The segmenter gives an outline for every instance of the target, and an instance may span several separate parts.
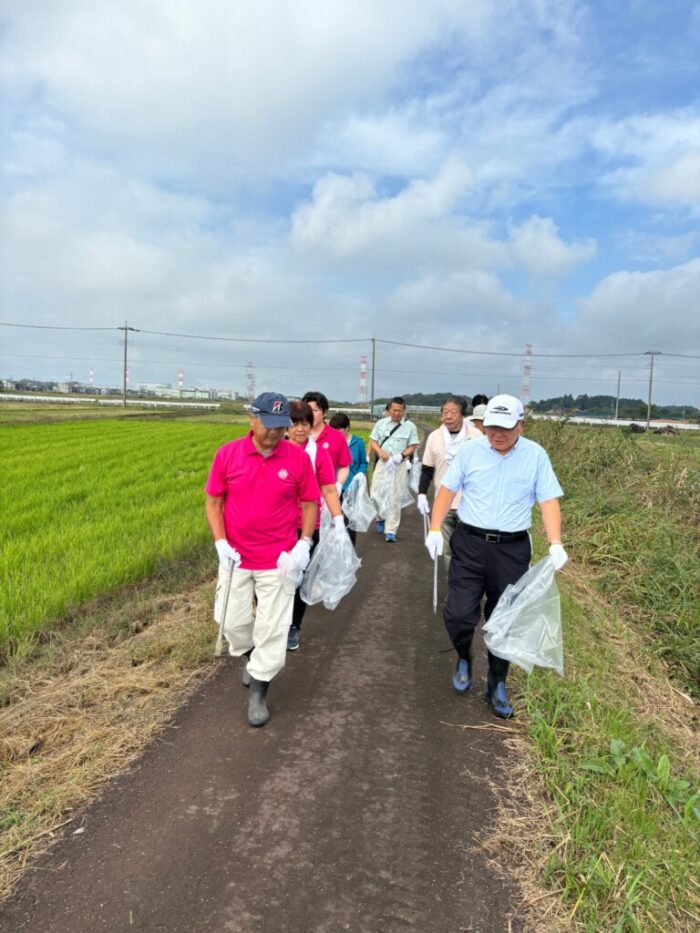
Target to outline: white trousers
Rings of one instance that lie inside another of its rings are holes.
[[[262,681],[270,681],[285,665],[287,636],[292,620],[294,591],[277,570],[253,571],[236,568],[233,573],[224,626],[224,634],[229,643],[229,653],[233,656],[240,656],[253,649],[246,668],[252,678]],[[223,610],[227,573],[219,566],[214,615],[215,621],[219,624]],[[257,597],[257,608],[253,608],[253,595]]]

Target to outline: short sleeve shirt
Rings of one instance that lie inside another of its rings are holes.
[[[253,445],[251,432],[245,437],[222,446],[216,453],[205,488],[208,495],[224,498],[224,522],[227,540],[242,555],[241,568],[248,570],[274,570],[280,553],[293,547],[297,540],[298,517],[302,500],[319,502],[320,492],[313,467],[306,451],[282,439],[267,458]]]
[[[316,479],[320,490],[324,485],[335,485],[335,472],[328,453],[325,449],[316,446],[314,467]],[[320,525],[320,520],[322,500],[322,494],[320,494],[318,501],[318,510],[316,518],[315,529],[319,529]],[[300,529],[302,524],[301,506],[298,513],[297,527]],[[311,461],[307,445],[306,451],[307,455]]]
[[[435,495],[453,458],[447,457],[445,446],[445,430],[442,425],[428,436],[422,458],[422,464],[435,469],[433,480]],[[464,442],[483,437],[482,433],[465,419],[464,423]],[[460,494],[457,492],[450,508],[456,509],[459,504]]]
[[[563,493],[546,452],[540,445],[521,436],[511,450],[504,456],[490,446],[486,436],[463,445],[444,476],[442,485],[462,495],[457,516],[464,522],[479,528],[505,532],[515,532],[529,529],[532,518],[532,509],[535,503],[561,497]]]
[[[375,425],[370,436],[383,450],[391,454],[401,453],[409,446],[417,445],[419,441],[416,426],[408,419],[400,422],[398,429],[392,419],[388,417],[379,420]]]
[[[316,443],[319,450],[324,450],[329,456],[335,472],[334,481],[337,474],[338,470],[344,467],[349,467],[352,462],[352,458],[344,434],[331,426],[325,425],[323,429],[316,438]]]

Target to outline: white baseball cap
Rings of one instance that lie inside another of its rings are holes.
[[[493,397],[487,404],[483,422],[483,427],[499,427],[507,429],[511,429],[520,421],[524,420],[524,409],[520,400],[512,395],[502,394]]]

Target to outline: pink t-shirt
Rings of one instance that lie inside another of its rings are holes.
[[[324,449],[317,446],[315,456],[315,474],[319,487],[335,484],[335,472],[328,452]],[[318,506],[318,511],[316,520],[315,529],[318,530],[320,526],[321,504],[321,497],[319,497]],[[301,508],[299,508],[298,515],[298,528],[301,528]],[[305,450],[308,457],[308,441],[306,447],[301,449]]]
[[[280,551],[291,550],[297,540],[297,519],[302,501],[319,501],[320,493],[310,459],[304,450],[282,439],[267,458],[262,456],[252,442],[252,431],[245,437],[225,444],[216,453],[205,488],[207,495],[225,497],[224,520],[227,540],[242,555],[241,568],[248,570],[275,570]]]
[[[335,472],[333,481],[334,483],[338,470],[343,467],[350,466],[352,462],[352,456],[350,453],[348,444],[344,434],[336,429],[325,424],[324,428],[315,439],[319,450],[324,450],[328,453]]]

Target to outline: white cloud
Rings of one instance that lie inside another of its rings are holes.
[[[598,283],[589,297],[578,300],[576,330],[587,347],[593,338],[597,344],[613,347],[627,347],[631,351],[674,347],[696,349],[700,343],[697,309],[700,292],[700,257],[665,271],[640,272],[620,271],[608,276]]]
[[[511,226],[509,233],[513,254],[522,265],[533,275],[545,277],[563,277],[576,265],[591,260],[596,254],[596,243],[589,239],[584,242],[567,244],[559,238],[557,226],[551,218],[532,216],[519,226]]]
[[[609,160],[627,163],[603,175],[600,185],[610,194],[621,199],[672,207],[683,206],[695,210],[700,209],[700,108],[694,107],[646,116],[633,116],[615,123],[601,123],[594,132],[592,138],[592,145]]]
[[[301,205],[293,214],[292,241],[295,247],[302,250],[321,250],[337,257],[347,257],[386,247],[389,251],[398,244],[404,246],[413,237],[422,235],[424,227],[449,215],[453,207],[467,194],[471,181],[471,172],[457,160],[448,160],[431,180],[415,179],[396,195],[381,197],[368,175],[357,173],[349,177],[329,174],[320,179],[314,187],[310,202]]]

